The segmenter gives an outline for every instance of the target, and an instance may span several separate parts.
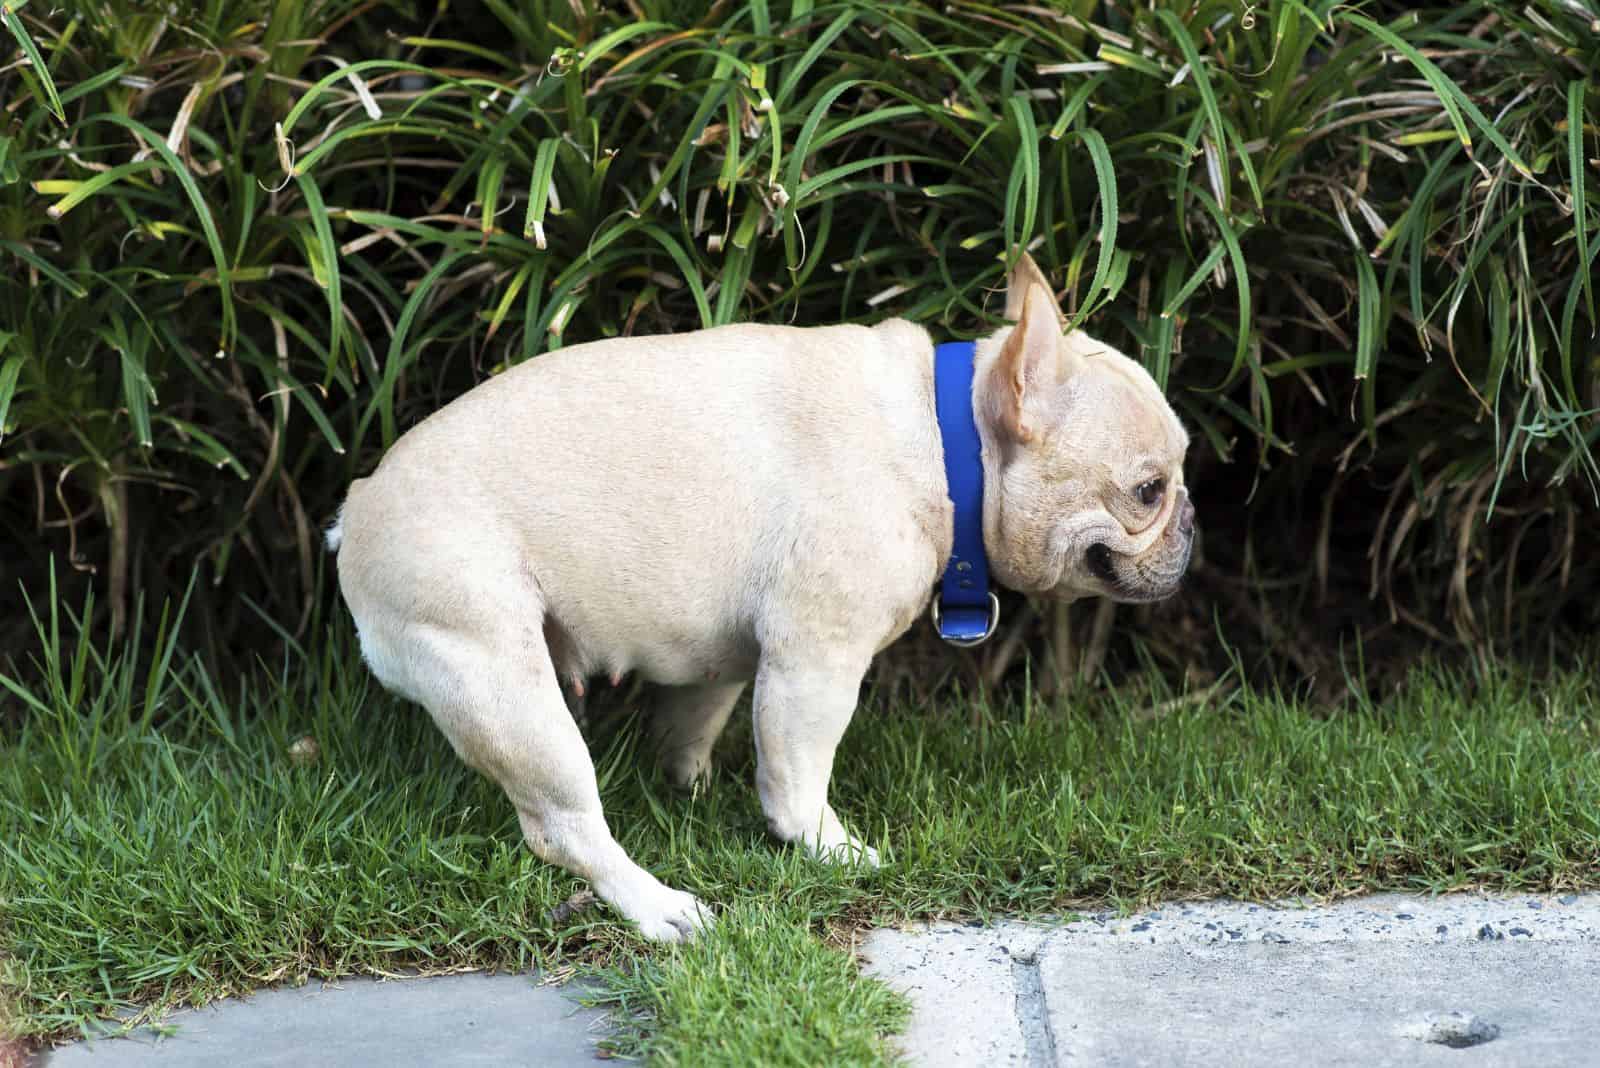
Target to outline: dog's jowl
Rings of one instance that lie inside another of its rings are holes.
[[[935,399],[934,343],[923,328],[896,319],[871,327],[729,326],[687,334],[597,341],[541,356],[480,385],[403,435],[371,476],[354,483],[329,538],[366,661],[385,687],[423,705],[463,759],[504,787],[536,854],[577,874],[651,939],[682,940],[710,920],[696,898],[661,883],[624,853],[605,822],[591,758],[563,699],[562,685],[632,671],[669,688],[652,725],[668,772],[683,783],[699,775],[744,686],[752,681],[760,799],[772,833],[831,861],[876,864],[877,856],[842,825],[827,799],[832,763],[870,659],[922,616],[954,547],[956,521]],[[1181,469],[1188,437],[1150,377],[1129,358],[1065,326],[1047,282],[1026,255],[1008,278],[1007,327],[975,343],[969,393],[983,493],[972,523],[994,578],[1017,591],[1063,598],[1159,599],[1175,589],[1187,567],[1195,521]]]

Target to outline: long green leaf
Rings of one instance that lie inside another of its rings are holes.
[[[425,274],[410,295],[396,325],[383,366],[383,376],[359,424],[356,438],[358,445],[375,413],[379,418],[383,443],[386,448],[397,438],[394,406],[399,377],[409,363],[406,345],[414,322],[425,306],[439,282],[467,252],[461,250],[445,253]]]
[[[541,140],[536,150],[530,185],[523,235],[534,240],[540,249],[545,248],[547,241],[543,228],[557,155],[561,143],[558,138],[546,138]]]
[[[1504,156],[1517,172],[1525,177],[1532,177],[1532,171],[1493,123],[1482,112],[1466,93],[1415,47],[1401,38],[1391,30],[1364,16],[1346,11],[1341,17],[1392,47],[1414,66],[1434,90],[1449,115],[1463,145],[1470,150],[1471,138],[1462,116],[1466,116]]]
[[[699,272],[681,244],[664,229],[656,224],[647,222],[640,227],[640,231],[649,236],[663,247],[674,260],[685,283],[689,288],[699,314],[701,327],[714,326],[714,320]]]
[[[1358,282],[1357,306],[1358,310],[1358,332],[1354,376],[1358,381],[1368,378],[1375,368],[1376,354],[1380,338],[1379,330],[1380,316],[1380,294],[1375,271],[1369,258],[1363,250],[1357,248],[1354,253]]]
[[[123,398],[138,444],[147,449],[154,443],[149,402],[154,399],[154,390],[149,378],[145,360],[150,336],[140,329],[130,334],[121,320],[112,320],[110,328],[100,331],[101,335],[119,355]]]
[[[1238,235],[1218,204],[1205,192],[1197,188],[1194,193],[1211,216],[1227,253],[1230,258],[1237,297],[1237,333],[1234,358],[1223,384],[1231,383],[1244,365],[1249,350],[1252,318],[1252,295],[1247,266]]]
[[[858,8],[846,7],[821,33],[816,35],[804,54],[785,71],[783,81],[774,97],[778,106],[787,107],[793,93],[803,82],[804,76],[822,55],[853,22],[865,13]]]
[[[362,60],[339,68],[324,76],[307,88],[300,96],[284,117],[281,124],[285,135],[292,133],[301,117],[315,104],[320,101],[323,95],[331,86],[354,75],[360,75],[373,70],[400,73],[406,72],[423,75],[431,80],[440,78],[439,72],[421,65],[384,59]]]
[[[52,264],[19,242],[0,239],[0,249],[5,249],[32,266],[76,299],[82,299],[87,295],[87,291]]]
[[[217,283],[223,315],[220,348],[225,350],[231,346],[237,327],[229,267],[218,230],[209,206],[185,163],[167,146],[162,138],[142,123],[121,114],[105,113],[84,122],[84,127],[104,122],[123,127],[133,133],[166,162],[168,171],[178,180],[201,224],[217,273]]]
[[[37,46],[16,12],[26,1],[7,0],[0,4],[0,21],[5,24],[26,56],[33,72],[45,94],[44,104],[59,122],[66,123],[64,108],[50,71]]]
[[[160,169],[163,163],[153,158],[125,163],[94,175],[76,184],[72,190],[46,210],[53,219],[59,219],[80,204],[102,191],[134,175]]]
[[[1178,312],[1192,295],[1215,269],[1217,265],[1229,251],[1225,243],[1219,242],[1195,269],[1188,278],[1168,300],[1161,313],[1162,318],[1170,318]]]
[[[345,337],[345,329],[340,260],[328,216],[328,212],[316,181],[310,174],[298,174],[295,179],[305,201],[322,263],[326,295],[329,308],[328,358],[330,363],[336,362]]]
[[[3,442],[7,426],[7,418],[12,401],[15,395],[24,360],[21,354],[14,354],[0,363],[0,442]],[[9,344],[16,336],[12,333],[0,331],[0,355],[2,355]]]
[[[1588,81],[1584,79],[1575,79],[1569,82],[1567,89],[1567,125],[1568,171],[1571,184],[1570,194],[1573,211],[1573,227],[1579,264],[1587,264],[1589,260],[1588,206],[1586,192],[1586,174],[1588,167],[1583,148],[1584,112],[1584,99]],[[1595,321],[1592,275],[1588,270],[1580,271],[1586,307],[1591,322]]]
[[[583,50],[583,58],[577,63],[577,70],[581,72],[586,70],[617,47],[635,37],[645,34],[674,29],[672,25],[664,22],[644,21],[626,25],[601,37]]]
[[[1230,142],[1217,98],[1204,62],[1187,27],[1173,10],[1163,7],[1156,12],[1179,46],[1189,67],[1190,74],[1200,95],[1205,116],[1212,133],[1212,140],[1218,152],[1225,153]],[[1231,209],[1231,192],[1230,167],[1224,165],[1221,170],[1221,205],[1225,212]]]
[[[1068,328],[1075,329],[1090,314],[1107,286],[1116,249],[1119,215],[1115,166],[1103,137],[1096,129],[1084,129],[1079,135],[1089,153],[1096,174],[1099,193],[1099,248],[1096,265],[1085,300]]]
[[[1026,98],[1014,95],[1006,103],[1016,125],[1019,149],[1016,165],[1021,171],[1021,189],[1023,212],[1020,231],[1014,234],[1007,232],[1008,244],[1015,247],[1027,247],[1032,237],[1038,205],[1040,179],[1039,132],[1035,122],[1031,105]]]

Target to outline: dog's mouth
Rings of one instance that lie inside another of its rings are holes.
[[[1192,528],[1174,537],[1171,531],[1144,554],[1136,557],[1117,553],[1104,543],[1094,543],[1085,554],[1085,566],[1089,573],[1105,587],[1107,596],[1117,602],[1135,604],[1152,603],[1167,599],[1179,590],[1191,560],[1194,538]]]

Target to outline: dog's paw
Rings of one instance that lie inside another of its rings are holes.
[[[709,754],[686,749],[681,749],[671,754],[663,755],[660,759],[662,769],[666,777],[673,787],[680,791],[693,793],[706,781],[710,766]]]
[[[828,843],[806,843],[808,849],[815,858],[824,862],[844,866],[864,867],[875,869],[882,867],[878,852],[875,848],[865,844],[854,836],[846,834],[843,839]]]
[[[769,807],[768,823],[770,832],[781,840],[798,844],[812,857],[823,862],[846,866],[877,868],[881,866],[878,851],[847,831],[831,807],[825,807],[818,818],[796,818],[792,809],[778,807],[776,816]]]
[[[710,910],[690,894],[656,883],[654,887],[640,889],[626,899],[612,902],[625,917],[636,924],[644,937],[652,941],[671,943],[688,941],[713,924],[714,918]]]

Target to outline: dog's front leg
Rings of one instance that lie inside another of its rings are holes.
[[[757,751],[757,786],[770,831],[781,840],[801,843],[815,856],[836,862],[878,864],[877,852],[845,830],[827,799],[835,751],[854,711],[866,662],[846,657],[800,663],[764,656],[756,678],[754,728]]]

